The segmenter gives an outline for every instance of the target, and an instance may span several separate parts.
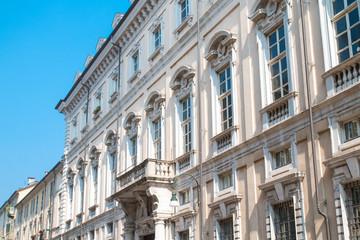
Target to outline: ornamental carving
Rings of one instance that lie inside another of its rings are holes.
[[[145,109],[146,113],[147,112],[149,119],[153,121],[161,117],[162,116],[162,112],[164,108],[165,97],[161,94],[157,92],[152,92],[154,93],[151,93],[146,102]]]
[[[105,140],[105,144],[107,147],[107,149],[110,154],[114,154],[116,152],[117,148],[117,135],[113,132],[115,131],[110,131],[107,135]]]
[[[79,173],[80,178],[81,177],[84,177],[85,172],[85,168],[86,164],[84,160],[81,158],[79,158],[81,159],[77,162],[76,167]]]
[[[267,32],[271,30],[277,23],[283,19],[285,15],[287,10],[287,6],[291,6],[290,1],[280,0],[261,0],[257,1],[250,12],[250,19],[257,24],[258,30],[262,32]],[[288,20],[290,23],[293,19],[289,16]]]
[[[66,173],[66,176],[69,186],[72,187],[74,182],[74,176],[75,174],[71,168],[69,168]]]
[[[192,91],[193,86],[194,82],[195,70],[188,66],[182,66],[176,71],[172,80],[171,79],[170,87],[174,92],[176,97],[180,100],[184,99],[185,97],[189,96]]]
[[[95,168],[98,167],[99,163],[99,159],[100,157],[101,151],[99,150],[94,146],[93,146],[90,151],[89,157],[91,161],[91,165]]]
[[[139,128],[140,128],[140,124],[139,124],[141,119],[140,116],[135,115],[132,111],[131,113],[129,113],[125,120],[124,127],[127,132],[128,137],[131,139],[136,136],[137,136]]]
[[[147,219],[136,223],[136,230],[135,228],[136,233],[138,236],[142,236],[150,234],[155,232],[154,220],[153,220],[150,218]]]
[[[215,34],[211,39],[205,52],[205,59],[210,62],[211,68],[217,72],[220,71],[223,66],[231,61],[232,61],[233,64],[235,60],[235,54],[233,54],[235,47],[234,43],[236,40],[236,35],[231,33],[227,31],[220,31]]]

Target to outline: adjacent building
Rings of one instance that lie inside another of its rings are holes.
[[[19,215],[19,213],[16,208],[15,206],[35,187],[37,183],[34,178],[28,178],[28,185],[24,187],[20,188],[14,192],[6,202],[1,206],[0,211],[0,239],[3,240],[13,240],[17,239],[16,236],[15,232],[16,220]]]
[[[14,235],[16,240],[40,240],[51,239],[60,234],[59,233],[58,228],[59,224],[60,206],[60,201],[61,195],[60,191],[62,184],[62,174],[63,166],[62,162],[58,162],[43,178],[30,190],[14,207],[17,213],[15,220]]]

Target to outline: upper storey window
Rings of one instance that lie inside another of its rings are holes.
[[[161,27],[159,26],[154,32],[153,34],[154,38],[154,44],[155,50],[160,47],[161,43]]]
[[[136,73],[134,72],[138,71],[139,67],[139,53],[137,52],[132,56],[132,60],[133,72]]]
[[[182,23],[187,17],[188,17],[190,13],[189,0],[182,0],[184,1],[180,2],[181,20]]]
[[[132,48],[129,54],[130,54],[129,69],[130,76],[128,82],[129,84],[133,83],[136,79],[139,79],[141,71],[140,70],[140,42],[137,42]]]
[[[145,112],[146,110],[148,118],[149,134],[149,146],[148,144],[149,152],[149,157],[157,159],[163,159],[162,154],[163,134],[162,133],[163,128],[164,108],[164,103],[165,99],[163,95],[156,91],[151,93],[146,102],[146,107]]]
[[[237,88],[235,87],[236,81],[233,81],[233,72],[236,71],[234,67],[235,63],[235,46],[236,36],[233,34],[226,31],[221,31],[214,34],[214,36],[210,39],[207,47],[205,51],[205,57],[209,64],[210,77],[211,81],[211,94],[215,97],[212,97],[212,126],[213,136],[211,140],[213,143],[213,149],[214,155],[230,147],[235,145],[237,137],[236,114],[233,112],[236,107],[237,92],[232,90]]]
[[[262,108],[260,111],[263,121],[263,128],[266,129],[296,114],[297,112],[297,93],[295,87],[295,76],[293,73],[294,52],[290,51],[293,42],[291,38],[292,12],[292,5],[287,1],[257,0],[251,11],[250,19],[256,23],[256,32],[258,40],[259,58],[259,70],[261,89]]]
[[[342,62],[358,53],[359,44],[360,38],[360,26],[358,5],[356,0],[336,0],[332,2],[333,16],[332,20],[334,25],[336,42],[337,42],[337,53],[339,62]]]
[[[135,115],[132,111],[131,113],[129,113],[125,120],[125,124],[124,127],[127,132],[127,144],[128,146],[126,168],[132,167],[138,164],[137,160],[138,156],[138,135],[139,127],[140,117]]]
[[[344,123],[345,141],[349,141],[356,138],[360,137],[360,117],[353,119],[352,120],[345,123]]]
[[[268,38],[269,44],[269,54],[270,58],[269,65],[271,77],[272,87],[272,93],[274,101],[284,96],[289,93],[288,74],[287,67],[286,48],[285,39],[284,26],[282,25],[281,27],[277,28],[274,32],[270,34]]]
[[[163,53],[164,46],[163,43],[163,22],[162,17],[159,17],[154,20],[149,30],[151,34],[150,35],[150,56],[148,59],[151,65],[155,59],[158,55]]]
[[[219,99],[221,107],[221,124],[222,130],[225,130],[233,125],[232,101],[231,86],[231,72],[230,67],[227,67],[226,69],[220,72],[219,77],[219,82],[220,94]]]

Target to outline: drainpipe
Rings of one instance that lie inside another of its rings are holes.
[[[200,57],[200,25],[199,21],[200,17],[200,0],[197,0],[197,85],[198,107],[198,155],[200,171],[199,175],[200,185],[199,201],[200,199],[199,212],[199,223],[200,221],[199,228],[200,240],[203,240],[203,206],[202,195],[203,197],[202,190],[203,176],[202,155],[202,147],[201,143],[202,135],[201,126],[202,122],[201,113],[201,93],[200,84],[201,80],[200,75],[201,70]]]
[[[311,139],[311,147],[314,169],[315,186],[316,198],[317,210],[319,214],[323,217],[325,221],[326,231],[327,236],[326,239],[329,240],[331,239],[329,223],[329,220],[327,215],[321,208],[322,201],[320,201],[319,192],[319,186],[318,188],[319,182],[318,169],[315,149],[314,130],[313,114],[312,109],[312,105],[310,89],[310,83],[308,75],[308,64],[307,53],[306,36],[304,16],[304,4],[303,0],[300,0],[300,13],[302,29],[303,52],[304,56],[305,75],[306,85],[307,97],[309,112],[310,135]]]

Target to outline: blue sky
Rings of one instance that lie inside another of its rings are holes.
[[[111,23],[116,12],[125,13],[131,3],[127,0],[104,0],[100,1],[88,0],[82,0],[22,1],[14,0],[12,1],[2,1],[0,11],[0,82],[1,86],[0,105],[0,206],[6,201],[15,190],[26,185],[27,177],[35,177],[37,181],[44,177],[45,171],[49,171],[62,158],[64,145],[64,116],[54,109],[59,100],[64,98],[73,85],[73,81],[76,71],[83,71],[86,58],[88,54],[96,55],[95,48],[99,37],[108,37],[112,30]]]

